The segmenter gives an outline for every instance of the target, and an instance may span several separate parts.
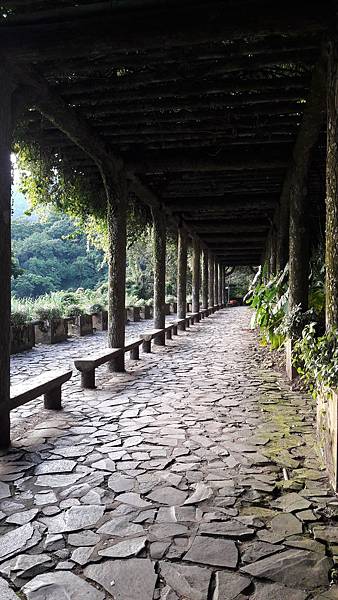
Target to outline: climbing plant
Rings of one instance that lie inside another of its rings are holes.
[[[318,392],[327,387],[333,389],[338,389],[338,329],[336,328],[328,331],[318,337],[318,326],[316,322],[312,322],[304,327],[301,337],[295,342],[293,354],[293,362],[301,378],[307,385],[315,398],[318,394]]]

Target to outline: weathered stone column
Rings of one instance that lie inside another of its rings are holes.
[[[11,164],[10,159],[12,126],[11,103],[13,87],[11,82],[0,69],[1,92],[0,97],[0,241],[1,275],[0,311],[2,322],[0,330],[0,447],[5,448],[10,445],[10,419],[8,405],[10,394],[10,324],[11,302]]]
[[[329,47],[327,101],[327,151],[326,174],[326,254],[325,258],[326,272],[326,328],[331,329],[338,326],[338,39],[330,42]]]
[[[127,182],[124,172],[117,173],[115,176],[102,172],[103,179],[107,200],[108,255],[108,347],[117,348],[125,347],[125,292],[126,270],[126,228],[128,195]],[[125,367],[125,355],[123,353],[110,362],[108,366],[110,371],[124,371]]]
[[[210,253],[209,256],[209,260],[208,258],[209,268],[208,282],[209,290],[208,288],[209,304],[209,308],[213,309],[214,305],[214,258]]]
[[[318,140],[324,116],[326,95],[325,91],[325,68],[320,60],[313,72],[310,96],[304,114],[301,129],[302,135],[298,135],[293,154],[293,166],[289,176],[288,186],[289,192],[289,309],[290,313],[297,305],[301,306],[302,312],[308,309],[309,278],[309,265],[310,251],[307,192],[307,185],[311,162],[312,152]],[[295,374],[292,364],[292,339],[286,343],[286,363],[288,376],[292,379]]]
[[[186,294],[187,278],[187,237],[186,233],[182,227],[179,227],[178,232],[178,263],[177,286],[177,313],[178,319],[182,319],[186,317],[187,293]],[[185,329],[185,324],[180,325],[180,329]]]
[[[207,249],[203,249],[202,272],[202,306],[203,310],[208,308],[208,286],[209,264],[209,253]]]
[[[192,246],[193,251],[192,262],[192,313],[199,313],[200,307],[200,245],[199,240],[193,239]]]
[[[218,305],[218,263],[215,258],[214,267],[214,304],[217,305]]]
[[[225,304],[225,272],[224,265],[220,265],[221,269],[221,302],[224,307]]]
[[[163,211],[156,209],[152,209],[153,223],[153,246],[154,268],[154,325],[156,329],[164,329],[165,325],[165,281],[166,259],[166,228],[165,217]],[[155,337],[154,344],[159,345],[165,345],[165,332],[160,335]]]

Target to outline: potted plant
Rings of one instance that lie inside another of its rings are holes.
[[[93,329],[97,331],[108,331],[108,312],[101,303],[96,303],[90,307],[88,312],[92,315],[92,319]]]
[[[15,354],[26,350],[30,350],[35,344],[34,325],[30,322],[28,322],[28,314],[22,311],[13,311],[11,315],[11,333],[10,337],[11,345],[11,354]]]
[[[81,337],[89,334],[93,334],[93,324],[92,315],[83,313],[85,312],[80,306],[76,305],[72,305],[68,307],[67,314],[69,322],[71,335]]]
[[[68,334],[68,324],[67,320],[63,318],[61,310],[56,307],[41,307],[35,310],[35,315],[39,321],[35,325],[35,338],[37,343],[53,344],[67,340]]]

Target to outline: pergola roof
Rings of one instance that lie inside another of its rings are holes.
[[[256,0],[232,0],[215,2],[134,0],[84,1],[79,4],[66,0],[56,2],[29,0],[2,1],[4,16],[1,20],[0,51],[22,69],[31,68],[48,82],[52,94],[62,99],[97,135],[115,156],[120,156],[142,184],[172,213],[194,233],[226,264],[259,264],[279,200],[308,97],[312,71],[320,56],[322,45],[330,25],[333,9],[329,0],[273,3]],[[37,111],[26,114],[28,138],[59,154],[74,169],[94,179],[100,176],[93,158]],[[313,158],[309,184],[309,205],[314,215],[324,201],[324,136]]]

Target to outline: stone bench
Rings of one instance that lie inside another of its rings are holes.
[[[142,344],[142,348],[143,352],[148,353],[152,352],[151,351],[151,341],[157,337],[161,336],[165,332],[166,328],[162,329],[156,329],[147,331],[140,335],[140,339]]]
[[[55,371],[48,371],[37,377],[31,378],[25,382],[11,386],[10,393],[10,397],[9,410],[12,410],[37,398],[42,395],[44,395],[44,407],[48,409],[57,410],[61,410],[61,386],[72,377],[72,370],[63,371],[57,370]]]
[[[143,342],[140,340],[135,340],[128,343],[122,348],[107,348],[95,352],[83,358],[76,359],[74,362],[75,368],[81,372],[81,384],[83,388],[91,389],[95,389],[95,369],[104,364],[109,362],[123,353],[130,351],[130,358],[134,360],[139,360],[139,347]]]

